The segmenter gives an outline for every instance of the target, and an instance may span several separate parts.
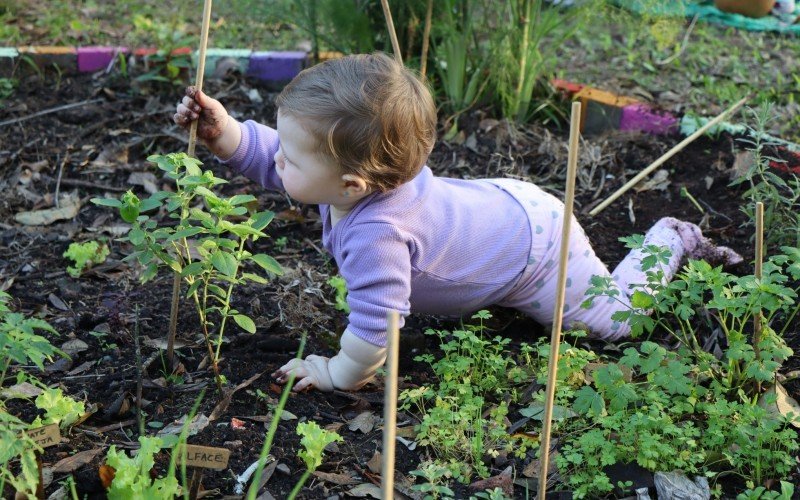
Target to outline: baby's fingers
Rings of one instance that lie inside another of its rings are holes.
[[[299,381],[293,388],[293,392],[300,392],[307,389],[317,387],[316,380],[313,376],[306,376]]]

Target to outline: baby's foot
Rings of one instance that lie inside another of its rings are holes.
[[[722,264],[727,265],[734,265],[743,261],[743,258],[736,252],[728,247],[715,245],[710,239],[703,236],[701,230],[697,225],[684,221],[670,217],[665,217],[658,221],[657,225],[662,225],[674,229],[680,236],[688,258],[698,260],[704,260],[714,265]]]

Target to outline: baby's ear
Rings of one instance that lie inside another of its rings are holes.
[[[369,194],[372,190],[369,185],[369,184],[363,177],[353,174],[343,174],[341,178],[342,182],[343,196],[351,198],[355,198]]]

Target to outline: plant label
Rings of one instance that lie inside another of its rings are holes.
[[[224,448],[220,448],[192,445],[186,445],[186,465],[194,467],[205,468],[219,470],[226,469],[230,454],[230,450]],[[178,456],[178,464],[183,460],[183,454],[181,449]]]
[[[45,448],[59,444],[61,439],[59,425],[57,424],[51,424],[49,425],[24,431],[24,433],[41,447]]]

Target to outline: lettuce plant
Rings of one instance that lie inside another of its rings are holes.
[[[67,266],[67,272],[73,277],[79,277],[85,269],[91,268],[94,264],[102,264],[110,253],[106,244],[95,241],[89,241],[84,243],[72,242],[62,256],[69,258],[74,262],[74,266]]]
[[[161,438],[143,436],[139,438],[140,447],[135,457],[130,458],[123,452],[118,451],[113,444],[106,455],[106,464],[115,470],[114,478],[107,492],[109,500],[129,500],[147,498],[173,498],[178,495],[180,488],[179,484],[173,473],[168,473],[167,477],[152,479],[150,472],[155,463],[154,455],[167,446]]]
[[[304,448],[298,452],[298,456],[305,462],[306,469],[298,482],[293,489],[289,496],[289,500],[293,500],[300,491],[310,475],[322,464],[322,460],[325,447],[334,442],[339,441],[343,441],[343,438],[336,433],[322,428],[312,420],[308,422],[302,422],[297,425],[297,432],[301,437],[301,444]]]
[[[35,400],[35,404],[37,408],[46,412],[44,418],[38,417],[32,422],[31,427],[37,427],[57,423],[61,429],[65,429],[77,421],[86,411],[85,405],[82,401],[78,401],[64,394],[60,388],[45,388],[41,394]]]

